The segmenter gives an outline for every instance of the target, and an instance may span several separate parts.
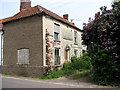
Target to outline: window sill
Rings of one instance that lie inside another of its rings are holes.
[[[55,67],[61,67],[63,65],[55,65]]]
[[[17,65],[29,65],[31,63],[17,63]]]
[[[63,65],[54,65],[54,67],[61,67]],[[43,66],[46,67],[48,67],[48,65]]]
[[[74,43],[74,45],[78,45],[78,43]]]
[[[59,40],[54,40],[54,42],[62,42]]]

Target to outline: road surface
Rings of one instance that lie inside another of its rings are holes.
[[[2,71],[2,66],[0,64],[0,74]]]
[[[100,86],[93,84],[87,81],[89,80],[82,78],[78,80],[70,80],[64,77],[58,78],[59,79],[44,80],[35,79],[22,77],[16,77],[2,76],[2,88],[114,88],[116,87],[106,86]]]
[[[3,76],[2,79],[2,88],[79,88],[79,86],[75,85],[66,84],[62,83],[57,83],[53,82],[55,83],[48,81],[50,82],[42,80],[31,79],[19,78],[11,77]]]

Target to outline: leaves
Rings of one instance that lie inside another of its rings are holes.
[[[94,77],[95,81],[101,83],[101,84],[105,84],[105,82],[110,82],[115,81],[120,83],[120,78],[117,76],[120,76],[120,2],[116,2],[112,5],[112,9],[111,10],[107,10],[107,7],[102,7],[100,8],[101,12],[96,13],[95,16],[94,20],[90,19],[88,24],[84,24],[83,31],[83,42],[86,46],[87,44],[89,56],[92,58],[92,62],[94,69]]]

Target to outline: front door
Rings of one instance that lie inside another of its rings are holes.
[[[68,63],[68,51],[69,50],[65,51],[65,63]]]

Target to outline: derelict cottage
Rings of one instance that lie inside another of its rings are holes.
[[[18,75],[37,76],[42,76],[45,72],[45,68],[50,64],[54,67],[60,67],[62,66],[64,62],[70,62],[71,57],[74,56],[80,57],[85,49],[82,44],[82,36],[81,38],[82,31],[72,23],[68,21],[68,14],[63,15],[63,18],[52,12],[38,5],[34,7],[31,7],[31,1],[29,0],[21,0],[20,3],[20,13],[19,11],[16,15],[1,20],[3,27],[1,31],[4,31],[3,40],[3,61],[2,72],[5,73],[10,73]]]

